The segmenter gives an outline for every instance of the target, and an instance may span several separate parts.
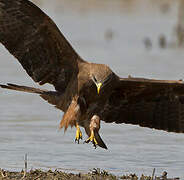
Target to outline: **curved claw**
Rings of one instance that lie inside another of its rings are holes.
[[[77,128],[76,132],[75,143],[77,142],[79,145],[79,140],[81,139],[82,141],[82,133],[78,125],[75,127]]]
[[[98,144],[96,140],[94,135],[94,131],[91,131],[91,135],[88,139],[83,142],[86,143],[92,142],[93,145],[95,149],[96,149],[96,148]]]

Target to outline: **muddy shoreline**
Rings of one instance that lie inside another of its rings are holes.
[[[168,178],[167,176],[167,172],[163,172],[162,176],[156,177],[154,174],[155,171],[153,169],[153,174],[149,176],[141,175],[143,176],[139,177],[135,174],[126,175],[116,176],[104,170],[96,169],[94,167],[94,169],[90,171],[87,173],[80,173],[76,174],[72,173],[67,173],[62,171],[56,170],[52,171],[52,170],[45,171],[40,169],[31,170],[27,172],[24,170],[23,170],[19,172],[13,172],[1,169],[0,172],[0,180],[22,180],[20,179],[29,180],[180,180],[180,178],[178,177],[172,178]]]

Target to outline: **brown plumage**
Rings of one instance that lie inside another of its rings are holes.
[[[32,79],[40,84],[50,83],[55,87],[55,91],[50,91],[12,84],[0,85],[3,88],[39,94],[45,100],[52,104],[57,108],[65,112],[59,127],[67,129],[68,125],[77,127],[76,139],[78,142],[81,137],[79,126],[84,127],[89,138],[86,142],[92,141],[95,146],[98,145],[103,148],[107,148],[99,134],[100,124],[100,120],[107,122],[124,123],[137,124],[142,126],[176,132],[184,132],[184,83],[181,81],[156,80],[139,78],[119,78],[108,66],[101,64],[96,64],[85,61],[76,53],[52,20],[30,1],[26,0],[0,0],[0,41],[8,50],[20,63]]]

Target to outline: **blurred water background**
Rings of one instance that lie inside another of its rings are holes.
[[[94,150],[91,144],[74,144],[75,133],[74,129],[70,129],[65,133],[57,129],[63,113],[47,103],[36,95],[28,94],[0,89],[0,167],[12,170],[21,170],[24,166],[24,154],[28,153],[28,165],[29,169],[33,168],[52,169],[59,169],[71,172],[85,172],[94,167],[98,167],[109,171],[117,175],[129,173],[146,174],[151,174],[154,168],[156,168],[156,175],[160,175],[165,169],[170,176],[178,176],[184,179],[184,134],[178,134],[138,127],[139,126],[108,124],[102,123],[101,134],[108,147],[108,151],[100,148]],[[33,1],[54,20],[62,32],[80,55],[80,56],[89,61],[108,64],[119,76],[126,77],[129,75],[142,77],[164,79],[182,79],[184,75],[183,71],[184,67],[184,49],[178,46],[177,31],[177,27],[182,19],[180,11],[184,9],[182,0],[99,0],[44,0],[37,1]],[[0,47],[0,83],[5,83],[9,82],[24,85],[38,87],[35,84],[15,59],[1,44]],[[45,84],[44,88],[52,88]]]

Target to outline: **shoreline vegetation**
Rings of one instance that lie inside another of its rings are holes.
[[[53,172],[50,168],[50,170],[45,171],[41,169],[32,169],[28,172],[28,161],[27,154],[25,154],[24,165],[24,170],[20,171],[20,172],[5,170],[0,168],[0,180],[180,180],[180,178],[179,177],[169,178],[167,177],[167,173],[168,172],[164,171],[161,176],[155,176],[155,167],[153,170],[152,174],[148,176],[143,174],[139,177],[135,174],[133,174],[117,176],[112,173],[109,173],[108,171],[100,169],[101,168],[94,168],[87,173],[76,173],[66,172],[59,170],[55,169]]]
[[[157,177],[153,174],[155,174],[155,168],[153,171],[152,175],[149,176],[141,175],[141,177],[139,177],[135,174],[125,175],[120,176],[116,176],[104,170],[100,170],[99,168],[94,168],[94,169],[90,171],[87,173],[80,173],[76,174],[72,173],[68,173],[61,171],[57,170],[51,171],[53,170],[44,171],[40,169],[31,170],[27,172],[26,169],[19,172],[13,172],[1,169],[0,170],[0,180],[180,180],[180,178],[178,177],[172,178],[168,178],[167,176],[167,172],[163,172],[163,174],[159,177]]]

